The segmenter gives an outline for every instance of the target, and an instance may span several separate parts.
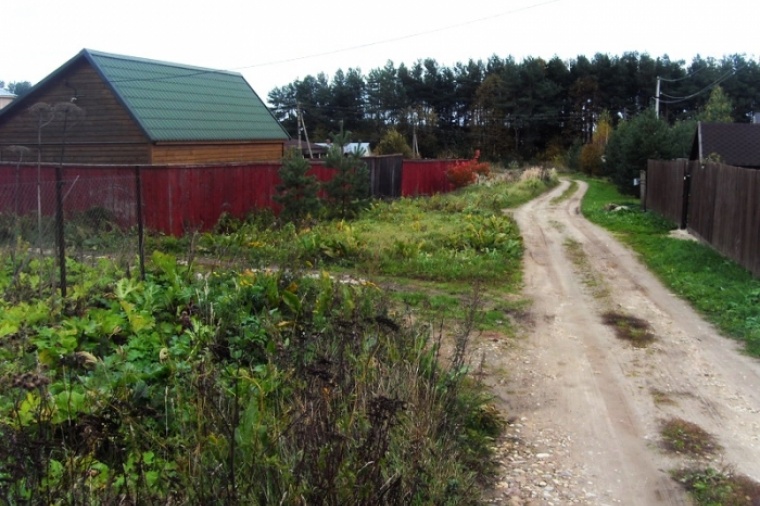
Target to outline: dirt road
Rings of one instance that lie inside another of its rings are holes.
[[[668,471],[691,464],[687,457],[667,453],[662,449],[659,433],[662,421],[677,417],[696,424],[714,436],[723,448],[707,464],[719,469],[732,469],[760,481],[760,361],[742,355],[736,342],[721,336],[686,304],[668,292],[631,253],[606,232],[584,219],[579,210],[580,198],[587,188],[584,182],[573,197],[560,203],[551,203],[569,184],[564,181],[558,188],[513,212],[525,239],[525,295],[532,300],[527,335],[514,344],[490,335],[481,340],[479,351],[485,358],[490,381],[505,413],[512,418],[507,437],[499,445],[503,474],[491,502],[509,505],[585,504],[594,505],[678,505],[691,504],[681,487],[670,476]],[[648,321],[656,340],[642,348],[617,338],[612,327],[603,323],[602,315],[608,311]]]

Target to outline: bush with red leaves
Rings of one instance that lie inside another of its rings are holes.
[[[479,175],[485,177],[489,175],[490,171],[490,165],[486,162],[479,162],[480,151],[476,150],[473,159],[464,161],[458,161],[446,171],[446,176],[450,183],[456,188],[461,188],[475,182]]]

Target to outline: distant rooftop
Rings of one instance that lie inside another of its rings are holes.
[[[724,164],[742,167],[760,167],[760,124],[732,123],[705,123],[699,122],[693,143],[691,159],[700,160],[707,158],[713,155],[718,155]]]
[[[15,98],[16,96],[15,94],[4,88],[0,88],[0,97],[11,97]]]

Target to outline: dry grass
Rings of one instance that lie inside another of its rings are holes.
[[[746,476],[736,473],[731,470],[723,470],[719,471],[712,468],[705,469],[685,469],[676,471],[672,473],[673,478],[681,483],[694,499],[697,506],[755,506],[760,505],[760,484]]]
[[[678,418],[672,418],[662,422],[660,433],[662,438],[662,445],[668,451],[696,457],[704,456],[713,454],[721,449],[719,445],[712,436],[699,426],[691,422]]]
[[[676,405],[677,403],[672,397],[669,393],[663,391],[655,388],[651,388],[650,392],[653,398],[655,404],[660,405]]]
[[[602,315],[603,322],[614,329],[617,337],[623,340],[631,342],[634,347],[643,348],[649,345],[655,340],[655,336],[651,331],[648,323],[642,319],[612,311],[608,311]]]
[[[522,172],[520,176],[520,180],[523,181],[534,179],[543,180],[557,180],[557,172],[555,168],[547,169],[539,167],[530,167]]]
[[[565,250],[569,259],[575,266],[582,279],[583,284],[587,286],[595,299],[605,301],[609,298],[610,292],[608,286],[592,267],[581,243],[571,238],[567,238],[564,243]]]

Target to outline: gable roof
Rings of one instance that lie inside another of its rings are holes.
[[[721,161],[726,164],[741,167],[760,167],[760,125],[743,123],[705,123],[699,122],[692,146],[691,159],[696,160],[703,160],[713,154],[719,155]]]
[[[253,140],[287,140],[289,136],[240,73],[216,70],[84,49],[74,57],[35,86],[30,93],[83,59],[89,62],[151,141],[230,141]]]

